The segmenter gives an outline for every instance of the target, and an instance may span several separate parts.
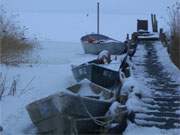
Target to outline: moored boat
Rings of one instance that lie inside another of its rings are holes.
[[[78,82],[86,78],[87,79],[93,82],[94,83],[95,83],[106,88],[109,88],[120,82],[119,77],[119,72],[114,70],[110,69],[107,68],[97,64],[91,63],[92,61],[89,63],[85,63],[81,65],[73,67],[72,68],[72,72],[74,76],[74,77]]]
[[[124,53],[126,49],[126,47],[124,43],[116,40],[104,35],[100,34],[89,34],[87,35],[86,35],[81,38],[81,42],[85,53],[96,54],[96,55],[100,53],[101,51],[106,50],[110,52],[110,54],[115,55],[119,55]]]
[[[98,117],[102,119],[102,118],[108,110],[112,102],[113,96],[114,96],[112,92],[102,87],[90,82],[86,82],[84,85],[84,83],[80,83],[67,88],[67,91],[61,92],[55,94],[39,100],[32,103],[27,106],[27,110],[31,119],[38,130],[41,134],[49,134],[53,135],[62,134],[71,134],[75,132],[82,133],[90,133],[99,132],[100,125],[97,124],[95,119],[93,119]],[[85,94],[89,93],[87,96],[83,95],[78,92],[83,91],[84,91]],[[92,92],[91,93],[86,91],[88,90]]]

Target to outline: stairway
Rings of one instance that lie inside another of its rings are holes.
[[[165,71],[163,66],[162,65],[158,60],[158,58],[156,50],[154,47],[155,43],[154,44],[150,43],[146,43],[148,44],[142,45],[145,49],[144,61],[140,64],[135,65],[138,66],[142,66],[147,76],[143,77],[146,78],[153,80],[151,82],[150,80],[148,87],[150,87],[151,92],[151,96],[142,96],[141,100],[142,100],[143,104],[141,106],[145,108],[144,110],[146,111],[138,111],[134,113],[136,113],[135,122],[137,125],[145,127],[152,127],[154,126],[163,129],[165,129],[180,128],[180,85],[176,83],[178,82],[173,81],[170,74]]]

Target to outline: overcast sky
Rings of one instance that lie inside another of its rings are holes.
[[[1,0],[8,9],[18,11],[29,12],[33,11],[38,12],[52,12],[56,11],[63,12],[95,12],[96,10],[96,2],[99,1],[101,4],[101,11],[105,13],[109,13],[128,14],[148,14],[152,12],[156,13],[161,12],[165,13],[166,9],[166,7],[170,5],[177,0],[2,0]]]
[[[61,41],[67,41],[71,40],[74,41],[78,41],[81,36],[89,33],[96,32],[96,15],[91,13],[96,13],[96,5],[97,1],[101,2],[100,3],[100,29],[101,33],[105,34],[117,39],[124,39],[127,33],[131,33],[136,31],[136,23],[137,19],[149,19],[150,23],[150,14],[153,13],[157,14],[158,19],[160,26],[166,27],[167,23],[163,18],[168,16],[166,11],[167,7],[173,4],[176,0],[0,0],[0,1],[8,11],[14,11],[21,17],[17,19],[24,25],[29,28],[30,34],[36,34],[40,37]],[[89,16],[87,17],[87,13]]]

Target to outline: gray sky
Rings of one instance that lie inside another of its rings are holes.
[[[101,5],[101,10],[105,13],[109,13],[128,14],[143,14],[152,12],[156,13],[161,12],[165,12],[167,6],[171,5],[172,3],[176,1],[176,0],[2,0],[4,4],[8,9],[18,11],[29,12],[33,11],[38,12],[52,12],[56,11],[63,12],[95,12],[96,10],[96,1],[100,1]]]
[[[18,19],[22,25],[28,26],[30,34],[36,34],[40,37],[54,40],[63,41],[78,41],[81,36],[89,33],[96,32],[96,14],[91,13],[96,13],[96,6],[97,0],[5,0],[0,0],[0,4],[3,1],[3,5],[9,10],[13,11],[20,15]],[[174,3],[177,0],[100,0],[100,30],[102,34],[108,35],[112,37],[117,39],[124,40],[126,33],[131,33],[136,31],[136,23],[137,19],[150,19],[150,14],[153,13],[157,14],[158,20],[161,27],[165,28],[167,24],[164,18],[168,16],[167,13],[166,8]],[[87,12],[90,16],[86,17]],[[72,14],[77,13],[79,14]]]

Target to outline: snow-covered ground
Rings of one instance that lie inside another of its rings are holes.
[[[152,79],[148,77],[146,72],[145,71],[144,67],[143,62],[145,58],[145,51],[144,46],[140,44],[137,49],[137,51],[133,59],[134,59],[134,68],[133,73],[134,75],[126,81],[124,87],[127,89],[132,86],[135,86],[134,91],[130,93],[129,99],[128,100],[126,104],[129,110],[147,112],[148,110],[144,107],[143,106],[145,105],[144,102],[135,96],[135,93],[140,93],[145,97],[152,97],[153,94],[158,94],[157,92],[152,89],[151,85]],[[169,73],[171,78],[178,84],[179,84],[179,80],[180,72],[178,68],[173,64],[169,57],[167,52],[167,48],[163,47],[160,43],[161,42],[156,42],[154,46],[157,52],[158,59],[161,64],[163,65],[165,72]],[[154,127],[145,127],[137,126],[137,125],[130,122],[129,122],[126,130],[124,134],[125,135],[171,135],[175,135],[179,134],[180,130],[180,129],[177,129],[165,130]],[[177,91],[180,91],[180,87],[177,87]],[[153,101],[152,100],[152,99],[143,98],[147,100]],[[142,118],[147,116],[143,115],[139,116]],[[150,107],[152,107],[156,108],[157,104]],[[158,112],[158,110],[154,109],[153,112]],[[176,111],[177,115],[180,111]]]
[[[65,90],[65,88],[75,83],[74,79],[71,72],[71,64],[79,64],[97,57],[93,55],[84,54],[80,44],[71,42],[47,42],[42,42],[43,46],[41,48],[38,52],[40,57],[39,63],[29,63],[22,65],[18,67],[9,67],[1,65],[0,71],[6,76],[8,81],[6,85],[8,90],[14,78],[17,79],[17,92],[15,96],[5,96],[9,93],[7,91],[5,95],[0,103],[1,109],[1,125],[3,125],[5,135],[12,135],[15,133],[19,135],[24,135],[28,133],[28,129],[31,124],[31,121],[26,111],[25,106],[31,102],[59,91]],[[143,95],[150,96],[151,94],[148,88],[148,84],[151,80],[145,80],[146,73],[142,71],[144,71],[143,66],[135,66],[137,72],[134,73],[137,78],[133,76],[126,81],[127,87],[133,85],[135,86],[135,92],[143,93]],[[168,131],[160,130],[156,128],[142,128],[130,123],[124,135],[140,134],[145,135],[151,134],[162,135],[166,134],[169,135],[177,133],[179,131]],[[131,96],[132,100],[129,100],[127,104],[129,110],[137,110],[144,109],[140,106],[142,102],[136,97],[132,94]],[[172,74],[172,76],[179,74],[177,68],[173,66],[169,58],[165,57],[165,63],[170,66],[165,66]],[[139,47],[137,53],[135,56],[136,61],[133,61],[137,64],[141,65],[144,57],[139,57],[144,55],[144,51],[142,47]],[[158,53],[161,61],[163,62],[163,56],[159,53]],[[157,48],[165,49],[162,46],[158,45]],[[165,50],[164,55],[168,56]]]
[[[156,135],[177,135],[179,134],[179,130],[167,130],[169,131],[165,130],[161,130],[157,128],[153,127],[149,128],[139,127],[134,124],[129,124],[128,127],[125,132],[125,135],[153,135],[151,134]]]
[[[1,114],[0,120],[2,127],[3,125],[4,130],[3,134],[8,135],[12,135],[15,133],[19,135],[27,134],[23,130],[27,128],[31,122],[26,111],[25,106],[29,103],[33,101],[49,95],[55,92],[65,90],[65,88],[75,83],[74,79],[71,72],[71,64],[79,64],[95,58],[97,56],[89,55],[84,55],[80,44],[68,42],[42,42],[41,49],[37,50],[40,58],[38,63],[29,63],[21,65],[17,67],[9,67],[2,65],[0,67],[0,72],[3,73],[3,76],[6,76],[7,83],[6,84],[7,91],[5,92],[4,96],[0,102],[0,108]],[[5,96],[8,94],[11,84],[14,79],[18,80],[17,81],[17,93],[13,96]]]
[[[160,42],[156,44],[158,45],[156,46],[155,47],[157,51],[158,53],[159,51],[158,56],[159,60],[163,65],[163,66],[167,68],[163,69],[167,72],[169,72],[174,81],[180,82],[180,76],[179,69],[173,64],[169,64],[173,62],[171,60],[168,53],[167,52],[167,48],[163,47]],[[162,50],[160,51],[157,50]]]

